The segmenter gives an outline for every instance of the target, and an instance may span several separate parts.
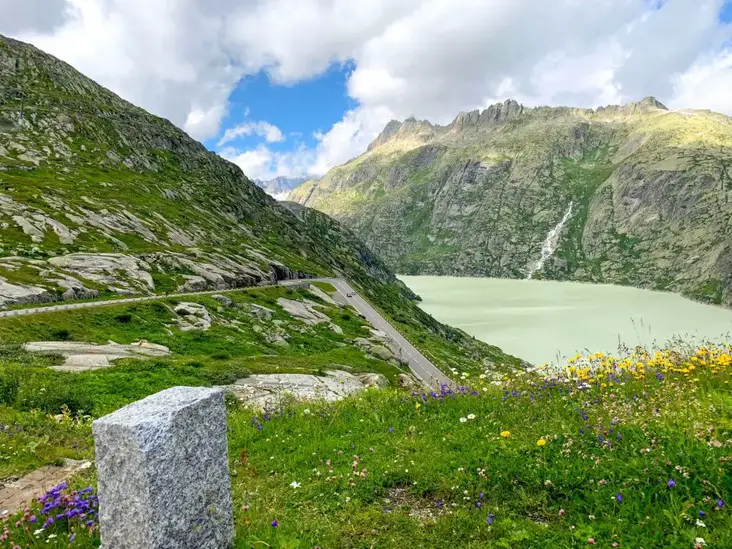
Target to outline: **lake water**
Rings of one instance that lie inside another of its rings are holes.
[[[483,341],[499,346],[505,351],[535,364],[555,362],[579,352],[617,352],[620,341],[629,346],[663,344],[678,334],[689,339],[711,338],[727,342],[732,332],[732,311],[691,301],[677,295],[618,286],[549,281],[421,276],[400,276],[401,280],[422,297],[421,307],[441,322],[457,327]]]

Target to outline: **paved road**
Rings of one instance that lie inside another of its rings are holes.
[[[168,298],[183,298],[198,295],[207,295],[220,294],[230,292],[243,291],[249,289],[268,288],[280,286],[295,286],[319,280],[317,279],[298,279],[296,280],[281,281],[277,284],[262,285],[220,290],[212,290],[193,292],[179,293],[164,295],[159,294],[150,296],[94,301],[78,303],[71,303],[59,305],[52,305],[6,311],[0,311],[0,318],[31,315],[49,312],[89,308],[127,303],[150,301]]]
[[[379,313],[350,287],[347,282],[341,279],[323,279],[323,281],[331,283],[343,297],[346,302],[354,307],[377,329],[389,335],[401,349],[403,357],[407,358],[411,370],[418,378],[428,385],[439,389],[442,385],[453,385],[452,381],[422,354],[397,330]],[[347,296],[353,294],[352,298]]]
[[[302,279],[298,280],[281,281],[276,285],[256,286],[248,288],[263,288],[279,286],[295,286],[316,281],[328,282],[334,286],[342,296],[344,301],[356,308],[375,328],[387,334],[398,345],[401,350],[402,357],[407,359],[410,368],[416,377],[429,386],[437,388],[444,384],[451,385],[452,381],[415,348],[412,344],[366,301],[362,298],[342,279]],[[241,288],[170,294],[168,296],[158,295],[89,302],[64,304],[7,311],[0,311],[0,318],[34,315],[48,312],[72,310],[147,301],[158,300],[165,298],[184,298],[197,295],[208,295],[247,290],[247,286]],[[352,298],[347,296],[353,294]]]

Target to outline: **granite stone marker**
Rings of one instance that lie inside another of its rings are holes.
[[[226,415],[223,390],[219,389],[174,387],[133,403],[93,422],[98,474],[102,549],[220,549],[230,547],[233,539],[232,507],[228,459]]]

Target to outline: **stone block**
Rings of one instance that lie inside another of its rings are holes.
[[[158,393],[131,404],[93,422],[98,474],[102,547],[106,549],[218,549],[230,547],[233,539],[232,505],[228,459],[226,412],[223,391],[219,389],[176,387]]]

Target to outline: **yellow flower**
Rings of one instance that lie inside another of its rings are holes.
[[[537,446],[541,447],[546,445],[546,440],[542,439],[539,439],[537,442]]]
[[[510,437],[511,435],[510,431],[502,431],[500,434],[501,437],[506,438]]]
[[[417,410],[421,408],[421,403],[417,403],[416,402],[415,407]]]

